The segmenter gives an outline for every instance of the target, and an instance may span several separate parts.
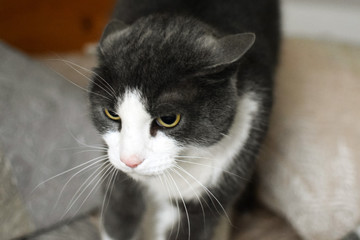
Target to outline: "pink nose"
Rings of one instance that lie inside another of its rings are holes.
[[[141,164],[143,161],[143,159],[136,155],[132,155],[129,157],[120,157],[120,160],[129,167],[132,168],[134,168]]]

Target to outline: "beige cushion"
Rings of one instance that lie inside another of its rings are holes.
[[[273,210],[288,219],[293,226],[304,239],[329,240],[340,238],[360,223],[360,66],[360,48],[330,43],[291,39],[284,41],[281,63],[278,75],[275,96],[276,101],[271,121],[270,131],[258,163],[258,168],[260,179],[258,194],[260,200]]]

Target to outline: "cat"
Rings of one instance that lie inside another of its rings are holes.
[[[172,239],[216,240],[229,238],[231,227],[231,209],[241,196],[253,173],[254,162],[266,132],[272,104],[273,78],[276,67],[280,41],[278,0],[197,1],[165,0],[152,1],[140,0],[122,0],[117,3],[113,18],[106,27],[98,45],[98,65],[95,69],[89,93],[91,115],[95,126],[106,143],[109,169],[117,169],[117,174],[104,192],[108,202],[103,210],[101,223],[102,239],[124,240],[149,239],[161,240]]]

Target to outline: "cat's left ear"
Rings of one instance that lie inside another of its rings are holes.
[[[99,49],[100,47],[101,52],[103,52],[103,50],[107,48],[107,47],[111,42],[111,36],[114,36],[114,34],[119,33],[125,30],[128,26],[124,23],[121,21],[117,20],[113,20],[109,23],[108,23],[101,37],[99,44]]]
[[[253,45],[255,41],[256,37],[254,33],[243,33],[239,34],[229,35],[218,40],[216,48],[216,55],[214,59],[212,64],[206,69],[213,69],[218,67],[227,66],[238,61]]]

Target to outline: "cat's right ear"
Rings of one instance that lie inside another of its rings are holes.
[[[210,59],[210,64],[203,68],[196,74],[199,76],[215,75],[224,79],[223,75],[218,73],[233,74],[236,69],[236,65],[245,53],[246,54],[253,45],[255,41],[256,37],[254,33],[241,33],[239,34],[229,35],[222,38],[218,39],[213,50],[213,56],[211,60]]]
[[[214,61],[213,65],[212,65],[207,68],[215,68],[221,66],[226,66],[238,61],[253,45],[255,41],[256,37],[254,33],[241,33],[239,34],[229,35],[222,38],[218,41],[217,52],[216,56],[213,61]]]
[[[117,20],[113,20],[109,23],[108,23],[104,30],[99,43],[99,48],[102,53],[107,47],[111,43],[112,37],[115,34],[119,33],[124,30],[128,27],[126,24],[121,21]]]

